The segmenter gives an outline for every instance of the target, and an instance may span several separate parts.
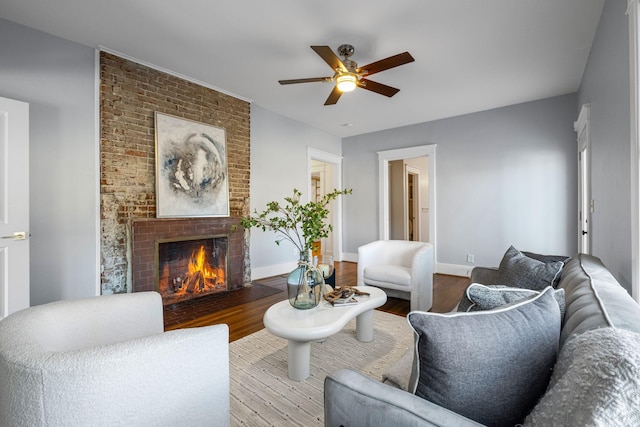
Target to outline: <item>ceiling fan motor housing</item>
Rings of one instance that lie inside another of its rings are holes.
[[[342,61],[342,62],[346,69],[351,73],[356,73],[357,65],[358,64],[354,61],[347,59],[346,59]]]
[[[347,58],[353,55],[354,51],[355,50],[353,46],[349,44],[343,44],[338,47],[338,51],[339,55],[345,58]]]

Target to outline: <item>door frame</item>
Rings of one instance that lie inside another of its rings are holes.
[[[342,189],[342,165],[343,157],[311,147],[307,147],[307,193],[309,196],[309,200],[311,200],[311,188],[312,160],[314,160],[333,165],[333,174],[332,180],[336,189]],[[333,213],[333,229],[332,233],[333,255],[334,261],[343,261],[342,234],[342,197],[339,197],[333,201],[332,209]]]
[[[577,230],[578,234],[578,252],[587,254],[591,254],[591,219],[592,207],[590,181],[591,170],[590,165],[590,104],[584,104],[581,109],[578,119],[574,122],[574,129],[577,134],[578,166],[578,226]]]
[[[381,151],[377,152],[378,156],[379,188],[379,226],[378,239],[383,240],[389,240],[389,176],[388,169],[390,161],[419,157],[428,157],[429,198],[429,242],[434,246],[434,263],[437,263],[437,247],[436,222],[437,218],[436,199],[436,150],[437,144],[430,144],[419,146]]]
[[[629,27],[629,56],[630,90],[630,145],[631,179],[631,258],[631,293],[634,300],[640,303],[640,121],[639,117],[640,111],[640,5],[638,0],[627,0],[627,12]]]

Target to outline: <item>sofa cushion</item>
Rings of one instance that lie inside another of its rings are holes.
[[[538,295],[539,291],[521,288],[514,288],[501,285],[490,285],[486,286],[478,283],[472,283],[467,288],[458,306],[458,311],[473,311],[490,310]],[[565,310],[565,293],[564,289],[558,289],[554,291],[554,297],[560,309],[561,319],[563,318]]]
[[[541,290],[548,286],[554,286],[556,280],[559,276],[564,264],[562,261],[550,262],[543,262],[528,257],[511,245],[504,255],[499,265],[497,279],[499,283],[492,283],[516,287],[537,290]]]
[[[562,278],[558,287],[564,289],[566,293],[566,311],[563,328],[561,334],[561,348],[572,335],[582,333],[592,329],[607,327],[623,328],[640,334],[640,307],[629,294],[616,280],[599,258],[590,255],[578,254],[567,263],[563,271]]]
[[[550,287],[533,298],[491,311],[441,314],[421,312],[409,312],[408,320],[416,334],[416,357],[417,383],[412,390],[416,395],[484,424],[512,426],[521,421],[534,406],[546,388],[556,359],[560,329],[560,315],[558,305],[553,296],[553,289]]]
[[[561,351],[549,385],[549,389],[526,419],[525,426],[566,426],[570,425],[591,426],[609,425],[630,426],[640,425],[640,335],[623,329],[611,328],[599,328],[576,336],[569,341]]]

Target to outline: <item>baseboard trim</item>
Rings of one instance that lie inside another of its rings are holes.
[[[441,263],[436,263],[436,273],[440,274],[457,276],[466,277],[470,277],[472,269],[476,266],[470,265],[461,265]]]
[[[295,261],[286,263],[271,265],[263,267],[251,267],[251,279],[252,281],[275,276],[280,275],[288,274],[295,269],[297,265]]]
[[[357,262],[358,258],[358,254],[356,253],[350,253],[344,252],[342,258],[343,261],[352,262],[358,263]]]
[[[296,262],[288,262],[290,263],[285,263],[255,268],[252,267],[251,274],[252,281],[283,274],[287,274],[293,270],[296,266]],[[449,275],[464,277],[470,277],[471,271],[475,266],[471,265],[462,265],[442,263],[436,263],[435,269],[435,273]],[[355,253],[345,253],[343,255],[343,261],[357,263],[358,257]]]
[[[470,277],[471,271],[475,266],[471,265],[461,265],[441,263],[436,263],[435,268],[435,273],[449,275],[465,277]],[[343,261],[353,262],[358,263],[358,253],[351,253],[343,252]]]

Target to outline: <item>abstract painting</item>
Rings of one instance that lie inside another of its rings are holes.
[[[228,173],[226,151],[226,129],[155,112],[156,181],[156,203],[157,217],[188,217],[229,216]]]

